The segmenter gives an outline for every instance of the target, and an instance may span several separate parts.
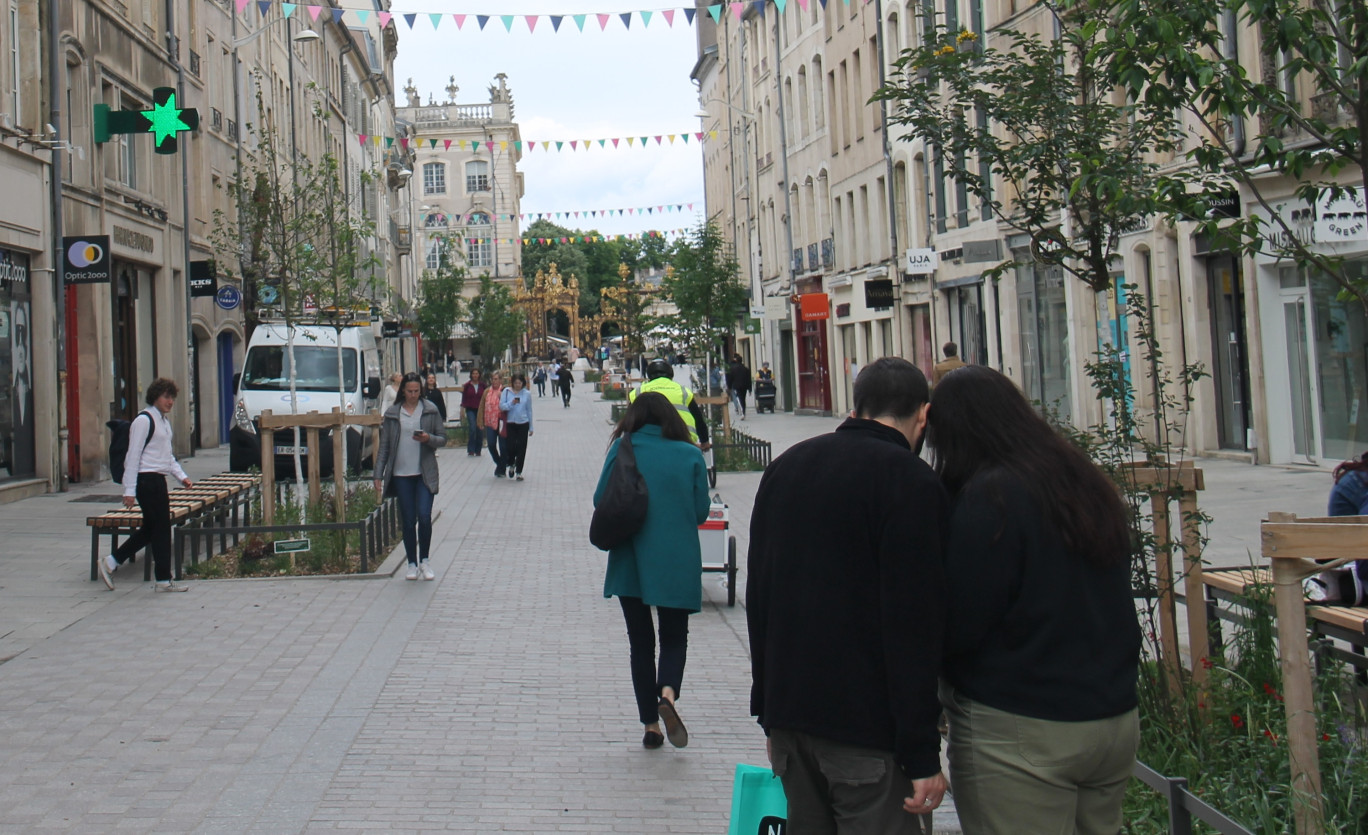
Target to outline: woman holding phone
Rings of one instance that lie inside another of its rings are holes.
[[[506,424],[506,440],[505,459],[508,469],[508,475],[518,481],[522,481],[528,438],[532,433],[532,399],[528,388],[525,373],[516,373],[511,376],[510,387],[502,390],[500,407],[503,412],[507,413]]]
[[[445,445],[444,423],[436,406],[424,397],[422,377],[412,372],[403,376],[398,401],[383,416],[380,444],[375,466],[375,489],[380,495],[398,497],[403,527],[403,539],[408,565],[407,580],[416,580],[420,573],[426,581],[436,578],[429,564],[432,499],[438,492],[440,482],[435,450]]]

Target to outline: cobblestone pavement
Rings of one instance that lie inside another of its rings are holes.
[[[539,400],[525,483],[493,479],[489,458],[469,459],[460,448],[442,452],[433,558],[437,582],[405,582],[401,574],[370,581],[278,580],[197,582],[187,595],[152,595],[137,566],[119,573],[116,593],[88,581],[89,538],[84,519],[108,506],[80,498],[118,495],[114,484],[89,485],[0,507],[0,831],[296,832],[333,830],[503,832],[720,832],[725,829],[734,764],[764,762],[763,737],[748,713],[748,660],[744,606],[728,607],[721,574],[704,575],[705,609],[691,619],[690,655],[680,707],[692,734],[689,748],[643,751],[632,702],[625,635],[616,603],[601,596],[604,556],[586,543],[591,494],[608,436],[608,407],[582,385],[568,410],[550,397]],[[1257,516],[1270,508],[1319,513],[1328,484],[1325,474],[1207,461],[1208,509],[1257,548]],[[752,414],[742,428],[782,448],[836,426],[840,420]],[[730,507],[744,565],[746,523],[759,474],[721,474],[717,488]],[[226,469],[226,453],[206,450],[186,463],[193,478]],[[937,832],[957,831],[952,809],[937,814]]]

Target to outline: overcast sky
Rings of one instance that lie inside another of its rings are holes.
[[[539,143],[531,153],[525,150],[519,166],[525,177],[522,213],[623,209],[685,204],[684,212],[552,220],[563,226],[620,234],[691,227],[703,217],[702,152],[695,139],[657,146],[652,138],[647,148],[593,144],[592,150],[544,152],[540,142],[699,132],[697,91],[689,77],[697,55],[696,27],[685,22],[682,6],[676,8],[673,28],[667,26],[658,0],[446,0],[411,3],[395,0],[393,10],[400,41],[395,69],[398,104],[406,103],[402,90],[411,76],[424,102],[445,100],[449,78],[455,75],[459,104],[487,103],[495,74],[506,73],[522,138]],[[403,12],[446,12],[436,31],[425,13],[409,29]],[[634,13],[629,31],[618,14],[643,10],[655,12],[647,28]],[[558,33],[552,30],[549,14],[566,15]],[[543,15],[530,34],[523,15]],[[581,33],[570,15],[589,14]],[[477,14],[492,15],[482,32],[474,19]],[[605,31],[600,29],[597,13],[612,14]],[[498,16],[517,15],[510,33]],[[452,13],[471,15],[458,31]]]

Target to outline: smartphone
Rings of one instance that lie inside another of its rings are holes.
[[[420,430],[415,430],[412,434],[412,438],[416,440],[420,440],[420,436],[424,433]]]

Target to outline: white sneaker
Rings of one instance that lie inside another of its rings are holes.
[[[188,586],[169,581],[164,582],[158,582],[154,583],[154,592],[162,593],[179,592],[188,592]]]
[[[112,555],[105,555],[97,558],[97,564],[99,576],[109,590],[115,590],[115,585],[111,575],[118,568],[118,564],[114,559]]]
[[[406,576],[406,580],[413,581],[418,579],[419,574],[418,565],[411,563],[408,566],[408,570]]]
[[[421,562],[419,567],[425,581],[430,581],[435,579],[435,574],[431,568],[428,561],[425,560]]]

